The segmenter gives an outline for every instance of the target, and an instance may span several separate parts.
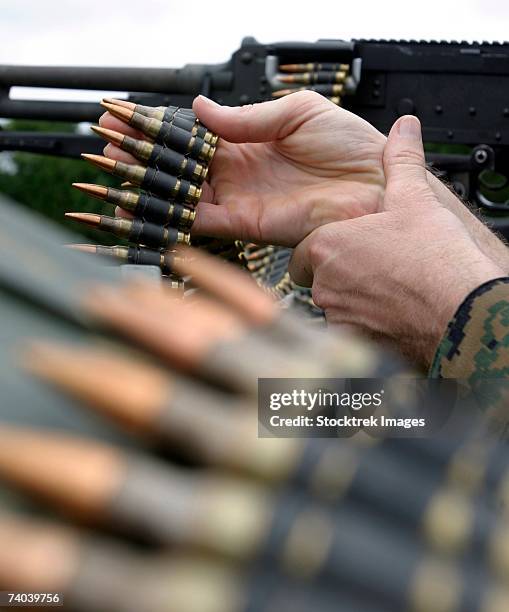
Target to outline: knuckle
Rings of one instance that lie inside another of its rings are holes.
[[[245,104],[247,105],[240,106],[239,113],[242,116],[251,116],[255,109],[256,104]]]
[[[305,107],[310,106],[322,105],[325,99],[322,95],[314,91],[305,90],[294,93],[287,98],[293,98],[294,103],[296,103]]]
[[[423,154],[421,151],[410,149],[402,149],[395,152],[387,161],[390,166],[396,166],[400,165],[411,166],[423,166],[424,163]]]
[[[328,251],[325,238],[324,233],[319,229],[314,232],[310,238],[309,249],[308,249],[310,261],[313,267],[319,266],[324,260]]]

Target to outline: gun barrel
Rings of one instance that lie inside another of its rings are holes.
[[[0,97],[0,117],[15,119],[24,119],[28,118],[39,120],[70,121],[70,122],[81,121],[85,121],[96,122],[104,110],[98,103],[86,102],[71,102],[49,101],[25,100],[12,100],[7,97]]]
[[[229,63],[215,65],[197,64],[189,64],[179,69],[169,68],[88,67],[0,65],[0,88],[8,89],[12,86],[16,86],[119,91],[140,91],[154,93],[199,94],[206,79],[210,79],[212,87],[226,91],[232,87],[233,77]]]
[[[104,142],[94,136],[62,133],[7,131],[0,130],[0,152],[5,151],[22,151],[81,159],[81,153],[85,150],[98,154],[102,153]]]

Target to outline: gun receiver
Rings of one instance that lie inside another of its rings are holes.
[[[428,157],[452,181],[458,192],[491,213],[509,213],[509,200],[503,200],[507,182],[502,179],[509,163],[509,43],[488,43],[363,40],[320,40],[315,43],[287,43],[261,44],[253,38],[246,38],[227,63],[212,65],[191,64],[178,69],[0,66],[0,117],[74,121],[96,121],[102,111],[98,104],[9,99],[9,89],[14,86],[46,87],[129,92],[127,100],[153,106],[190,106],[196,94],[204,94],[222,104],[241,105],[278,97],[298,88],[316,89],[337,103],[367,120],[382,132],[387,132],[397,117],[406,114],[416,114],[422,122],[425,144],[463,145],[464,154],[434,153]],[[0,132],[0,150],[20,150],[74,157],[85,143],[84,137]],[[498,177],[487,184],[488,196],[483,190],[484,171],[496,172]],[[100,147],[98,139],[87,138],[86,149],[92,152]],[[324,64],[338,80],[324,80]],[[312,64],[307,73],[295,75],[294,67],[305,69]],[[499,227],[504,226],[503,218],[497,217]]]

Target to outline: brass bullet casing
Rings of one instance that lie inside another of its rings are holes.
[[[211,132],[195,118],[193,119],[188,116],[183,115],[176,112],[172,112],[169,108],[162,112],[162,116],[159,120],[176,126],[191,132],[192,135],[201,138],[206,142],[212,145],[216,144],[218,139],[217,135]]]
[[[205,179],[208,172],[207,166],[200,164],[195,160],[160,145],[133,138],[115,131],[95,126],[92,126],[92,130],[100,136],[125,151],[130,153],[139,160],[145,162],[150,166],[194,182],[200,185]]]
[[[183,291],[185,287],[185,281],[174,278],[168,278],[165,287],[167,287],[173,290]]]
[[[278,78],[281,82],[291,84],[293,83],[298,84],[326,84],[343,83],[346,79],[347,75],[346,71],[330,72],[319,71],[319,72],[298,73],[278,76]]]
[[[131,219],[86,213],[66,213],[66,217],[71,218],[79,222],[110,232],[119,237],[123,237],[132,242],[145,245],[149,247],[162,248],[168,248],[178,244],[190,244],[190,234],[179,231],[175,228],[160,226],[137,218]]]
[[[122,107],[109,104],[105,102],[101,104],[113,115],[128,124],[140,130],[147,136],[155,140],[158,144],[162,144],[180,153],[189,154],[192,158],[201,160],[207,162],[211,161],[215,152],[215,147],[194,135],[189,130],[185,130],[174,125],[163,122],[153,118],[148,118],[134,111]]]
[[[219,138],[217,134],[215,134],[202,125],[192,110],[173,106],[163,107],[151,107],[140,105],[136,105],[132,110],[145,116],[159,120],[159,121],[169,123],[191,132],[194,135],[204,139],[208,143],[215,146]]]
[[[279,70],[283,72],[297,73],[323,71],[349,71],[349,65],[342,63],[303,63],[301,64],[284,64],[279,66]]]

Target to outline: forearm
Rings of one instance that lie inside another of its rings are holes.
[[[439,201],[459,218],[464,223],[472,237],[482,252],[501,268],[505,271],[509,273],[509,249],[505,243],[500,239],[460,201],[458,197],[437,177],[432,172],[428,171],[427,174],[429,184]]]

